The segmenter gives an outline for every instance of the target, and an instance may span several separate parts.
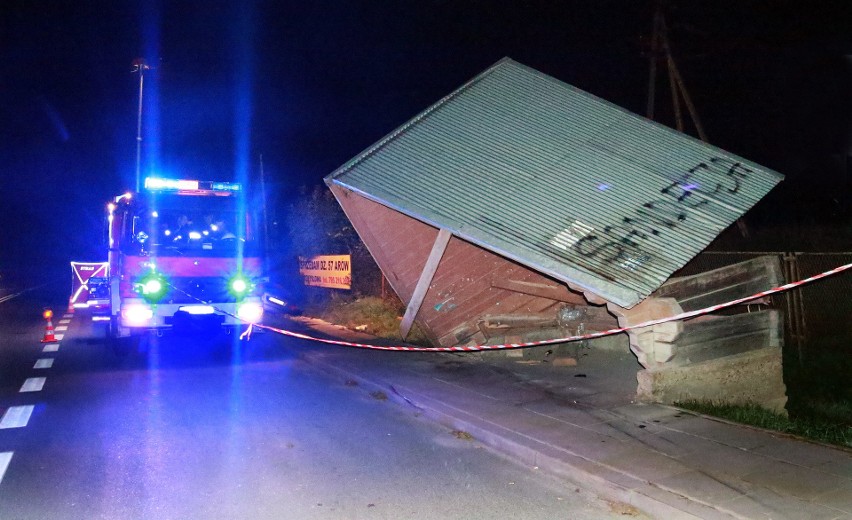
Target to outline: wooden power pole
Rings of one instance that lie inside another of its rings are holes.
[[[668,34],[668,30],[663,11],[663,1],[657,1],[653,22],[653,30],[650,42],[649,61],[649,76],[647,106],[646,117],[654,121],[655,112],[657,77],[658,64],[662,64],[666,69],[676,129],[681,132],[685,132],[683,113],[684,106],[700,140],[709,144],[707,136],[691,98],[672,54]],[[743,237],[748,238],[749,232],[745,221],[741,218],[737,220],[737,225]]]

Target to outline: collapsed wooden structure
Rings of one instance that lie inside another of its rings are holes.
[[[781,284],[780,265],[764,258],[696,276],[672,279],[671,275],[780,180],[780,175],[645,120],[509,60],[503,60],[325,178],[328,185],[398,296],[408,305],[400,327],[404,337],[415,323],[435,346],[510,343],[558,338],[628,326],[740,298]],[[782,410],[785,401],[780,369],[781,326],[778,312],[760,304],[744,310],[632,330],[627,334],[629,346],[644,369],[639,376],[639,397],[666,402],[691,398],[757,402]]]

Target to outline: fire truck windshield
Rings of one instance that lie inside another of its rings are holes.
[[[128,252],[143,254],[155,254],[159,256],[232,256],[239,251],[246,255],[256,254],[258,248],[255,218],[250,213],[237,211],[235,198],[207,197],[163,196],[144,202],[137,201],[132,214],[132,223],[127,227],[128,235],[124,241]]]

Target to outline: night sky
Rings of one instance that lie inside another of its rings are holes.
[[[6,0],[0,9],[0,273],[21,265],[61,265],[69,260],[105,260],[99,241],[105,201],[134,185],[139,76],[131,72],[131,61],[142,56],[154,69],[145,75],[143,168],[182,178],[231,179],[241,170],[256,176],[261,154],[275,203],[285,205],[304,186],[318,185],[326,174],[498,60],[506,56],[644,116],[648,84],[647,42],[652,28],[654,1],[547,1],[221,2],[50,2]],[[852,8],[849,2],[739,1],[731,2],[666,2],[665,9],[674,55],[712,144],[784,173],[786,180],[747,216],[753,226],[801,225],[841,228],[852,236],[852,165],[846,165],[852,142]],[[668,91],[660,76],[657,120],[673,126]]]

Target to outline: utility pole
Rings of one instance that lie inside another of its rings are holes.
[[[653,22],[653,30],[650,42],[649,61],[649,77],[646,115],[648,119],[654,120],[655,112],[657,74],[658,62],[662,62],[667,72],[676,129],[681,132],[685,132],[685,128],[682,107],[685,106],[699,139],[705,143],[709,143],[706,133],[672,54],[665,17],[663,11],[663,0],[657,0]],[[749,231],[745,220],[741,218],[735,221],[741,234],[744,238],[749,238]]]
[[[140,193],[141,163],[142,126],[143,91],[144,79],[144,73],[151,68],[142,58],[137,58],[132,63],[132,68],[131,73],[139,73],[139,79],[138,109],[137,120],[136,155],[135,190]]]
[[[658,2],[654,16],[652,39],[650,43],[649,64],[649,77],[647,111],[648,119],[654,119],[656,88],[657,62],[662,60],[667,70],[676,126],[677,131],[685,132],[681,106],[681,98],[689,114],[699,138],[704,142],[708,142],[707,136],[691,98],[687,90],[671,51],[667,27],[662,7],[662,2]]]

